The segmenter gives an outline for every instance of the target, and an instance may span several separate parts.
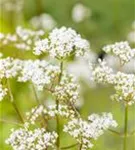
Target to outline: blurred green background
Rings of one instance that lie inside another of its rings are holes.
[[[36,16],[42,13],[47,13],[51,15],[56,21],[58,27],[64,26],[71,27],[75,29],[84,37],[90,41],[92,50],[96,52],[100,52],[102,47],[107,44],[112,42],[126,40],[128,33],[131,29],[132,22],[135,20],[135,0],[71,0],[24,0],[24,6],[22,11],[8,11],[4,9],[3,4],[7,2],[6,0],[0,0],[0,31],[5,33],[14,31],[16,26],[21,25],[25,27],[30,27],[29,20],[34,16]],[[83,88],[81,94],[84,100],[84,104],[80,111],[83,117],[86,118],[89,114],[93,113],[106,112],[111,112],[114,114],[114,118],[118,121],[119,125],[117,130],[123,131],[124,115],[124,107],[120,104],[116,102],[112,102],[110,99],[110,95],[115,91],[110,87],[100,87],[92,89],[83,81],[79,82]],[[27,84],[22,84],[12,81],[12,87],[14,96],[17,103],[22,113],[29,111],[31,107],[36,105],[32,93],[31,87]],[[95,143],[93,150],[122,150],[123,146],[122,143],[124,139],[106,131],[106,134],[98,139]],[[71,15],[73,6],[79,2],[87,6],[92,12],[92,16],[80,23],[75,23],[72,19]],[[18,120],[15,112],[11,105],[9,104],[8,99],[6,99],[0,103],[0,112],[1,118],[5,118],[7,120]],[[15,125],[6,123],[0,123],[0,150],[10,150],[11,148],[5,145],[4,140],[8,137],[11,128],[16,127]],[[131,106],[129,114],[129,132],[131,132],[135,126],[135,106]],[[64,146],[74,143],[74,141],[66,134],[61,133],[61,145]],[[135,150],[135,144],[134,146],[135,138],[132,136],[128,138],[128,150]],[[14,56],[15,52],[14,49],[0,49],[6,55]],[[36,58],[32,54],[26,53],[24,58]],[[47,100],[48,98],[45,92],[45,94],[41,96],[42,100]],[[15,0],[7,0],[11,2],[15,5]],[[73,148],[70,150],[74,150],[77,148]],[[52,123],[52,129],[54,126]]]

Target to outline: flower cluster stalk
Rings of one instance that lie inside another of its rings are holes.
[[[33,84],[32,85],[32,86],[35,98],[38,105],[38,106],[42,105],[40,101],[36,92],[36,90]],[[43,113],[42,112],[43,123],[46,128],[46,120]]]
[[[7,79],[7,84],[9,92],[10,100],[11,103],[17,114],[20,119],[21,122],[24,123],[24,120],[21,113],[20,112],[18,107],[14,99],[11,89],[10,85],[10,81],[8,80]]]
[[[124,125],[125,123],[124,128],[124,139],[123,143],[124,141],[123,145],[123,147],[124,145],[123,150],[127,150],[127,143],[128,129],[128,105],[125,105],[125,116]]]
[[[57,143],[57,150],[61,149],[60,148],[60,122],[59,117],[60,116],[56,115],[56,120],[57,126],[56,124],[57,128],[56,126],[57,130],[56,128],[58,136],[57,141],[56,145]],[[58,81],[58,83],[59,85],[62,77],[63,69],[63,60],[60,64],[60,73]],[[59,101],[56,97],[56,108],[58,112],[59,109]]]

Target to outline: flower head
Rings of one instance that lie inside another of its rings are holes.
[[[71,54],[75,54],[77,56],[83,55],[85,52],[85,51],[89,50],[89,42],[84,39],[82,39],[80,35],[76,33],[73,29],[64,27],[62,27],[59,29],[57,28],[52,31],[49,35],[49,37],[43,40],[36,42],[34,50],[34,54],[39,55],[43,53],[44,52],[48,52],[50,56],[60,59],[64,59],[71,55]]]
[[[104,131],[111,127],[116,127],[117,125],[116,121],[114,120],[112,114],[108,113],[103,113],[102,117],[96,114],[93,114],[88,117],[88,121],[85,121],[80,118],[80,119],[75,118],[68,122],[68,124],[64,126],[64,132],[66,132],[70,134],[73,137],[81,144],[82,144],[82,150],[87,150],[85,149],[91,148],[93,147],[92,140],[92,139],[96,139],[95,140],[104,133]]]
[[[33,130],[33,131],[28,129],[22,128],[19,129],[14,131],[13,129],[12,132],[10,136],[6,141],[6,144],[10,145],[14,150],[43,150],[49,147],[54,147],[57,137],[57,134],[54,132],[48,132],[43,128],[38,128]]]
[[[128,62],[134,57],[135,57],[135,49],[131,49],[131,48],[128,43],[129,42],[117,42],[114,44],[105,46],[103,49],[106,53],[111,53],[119,58],[122,65],[127,63]]]

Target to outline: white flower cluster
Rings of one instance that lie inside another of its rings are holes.
[[[0,59],[0,79],[6,78],[10,78],[15,77],[17,76],[18,72],[21,68],[20,64],[20,60],[19,59],[15,59],[8,57],[9,58],[4,58]]]
[[[45,109],[43,105],[39,105],[41,106],[37,106],[31,109],[31,111],[26,113],[26,117],[27,121],[25,124],[25,126],[29,126],[31,124],[35,124],[36,120],[41,116],[42,116],[43,113],[44,115],[44,111]]]
[[[72,14],[72,18],[74,22],[79,23],[90,17],[92,13],[90,9],[84,5],[80,3],[79,3],[75,4],[75,6],[73,7]]]
[[[127,74],[119,71],[119,72],[114,73],[112,69],[108,67],[105,61],[103,60],[102,62],[100,59],[99,64],[97,67],[93,68],[93,78],[96,82],[100,83],[104,83],[108,84],[113,85],[116,91],[116,94],[113,95],[112,98],[118,101],[121,101],[125,103],[126,104],[130,105],[134,103],[135,103],[135,75],[133,74]]]
[[[70,74],[71,75],[69,75],[65,73],[64,72],[60,83],[60,84],[55,87],[54,94],[57,98],[59,101],[64,102],[68,102],[70,101],[71,103],[75,103],[79,97],[79,86],[76,82],[76,80],[74,76]]]
[[[65,118],[71,118],[69,119],[74,118],[75,114],[75,113],[71,108],[70,109],[68,105],[62,105],[60,104],[58,108],[58,109],[57,111],[57,106],[55,105],[50,105],[47,111],[46,110],[46,114],[48,114],[48,116],[53,117],[57,116],[58,115]]]
[[[117,42],[114,44],[105,46],[103,49],[106,53],[111,53],[116,56],[118,56],[118,58],[119,58],[122,65],[128,63],[131,59],[135,57],[135,49],[131,49],[131,48],[128,43],[129,42]]]
[[[58,66],[49,64],[46,61],[42,60],[24,60],[14,59],[9,57],[7,58],[1,58],[0,61],[0,83],[3,79],[14,78],[16,77],[19,82],[25,82],[29,81],[33,83],[37,88],[39,90],[43,90],[44,86],[46,85],[46,86],[50,84],[57,79],[60,73],[60,69]],[[2,99],[4,95],[5,95],[7,90],[2,87],[2,83],[0,87],[1,99]]]
[[[47,131],[43,128],[39,128],[32,130],[34,131],[25,128],[21,128],[19,129],[14,131],[14,129],[12,132],[10,136],[6,141],[6,144],[10,145],[13,149],[14,150],[44,150],[49,147],[53,147],[54,148],[55,143],[58,136],[57,133],[53,132],[45,132]]]
[[[60,68],[57,66],[48,64],[46,61],[42,60],[41,61],[39,60],[31,61],[33,60],[28,60],[26,61],[22,61],[22,66],[19,77],[18,76],[18,81],[20,82],[24,82],[31,81],[38,89],[39,90],[43,90],[44,86],[49,84],[57,78],[60,72]]]
[[[101,116],[94,114],[88,117],[88,121],[85,121],[81,119],[72,119],[72,120],[68,122],[68,124],[64,126],[64,132],[66,132],[70,134],[73,137],[81,144],[82,144],[82,150],[87,150],[85,149],[91,148],[93,147],[92,140],[93,139],[95,140],[104,133],[104,131],[110,128],[111,127],[117,127],[117,125],[116,121],[113,120],[113,118],[112,114],[108,113],[103,113],[103,115]]]
[[[41,105],[34,108],[32,108],[31,112],[28,112],[26,113],[27,119],[28,122],[26,124],[27,126],[31,124],[35,124],[36,120],[40,117],[42,117],[43,114],[44,116],[48,121],[48,119],[56,117],[57,115],[62,117],[65,118],[74,118],[75,114],[75,112],[66,105],[62,105],[60,104],[58,108],[58,109],[57,111],[57,106],[55,105],[51,105],[47,107],[49,108],[45,108],[45,106]]]
[[[92,78],[90,79],[94,80],[99,83],[105,83],[103,84],[110,83],[112,80],[112,76],[111,75],[113,72],[113,70],[107,66],[107,64],[103,59],[103,62],[100,58],[98,61],[99,62],[98,66],[92,66],[94,65],[90,63],[90,69],[92,69]]]
[[[16,49],[27,50],[32,50],[33,48],[34,43],[39,40],[40,40],[40,38],[44,35],[44,31],[40,30],[39,31],[35,31],[28,29],[27,29],[21,27],[17,27],[16,29],[16,33],[14,34],[6,34],[0,33],[0,42],[2,46],[4,46],[9,45],[18,48]]]
[[[43,52],[47,52],[51,55],[50,56],[54,57],[58,59],[64,59],[71,55],[71,54],[75,54],[77,56],[83,55],[86,51],[88,51],[90,47],[88,41],[84,39],[82,39],[80,35],[76,33],[73,29],[64,27],[62,27],[59,29],[57,28],[52,31],[49,35],[49,37],[43,40],[36,42],[34,50],[34,54],[39,55],[43,53]]]
[[[40,16],[34,16],[30,21],[31,25],[36,29],[44,29],[45,31],[49,31],[53,29],[56,25],[56,22],[53,17],[49,14],[43,13],[45,14],[41,14]]]
[[[7,87],[6,89],[2,83],[3,78],[4,79],[8,79],[14,77],[16,77],[18,75],[18,71],[20,70],[19,60],[17,59],[13,61],[13,58],[7,57],[9,58],[0,58],[0,101],[3,100],[3,99],[7,93]]]
[[[115,75],[114,76],[113,82],[116,92],[117,93],[112,96],[112,99],[114,99],[118,101],[124,101],[126,104],[131,105],[134,103],[135,103],[135,75],[133,74],[127,74],[120,72],[119,72]]]

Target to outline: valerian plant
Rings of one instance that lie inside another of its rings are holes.
[[[87,120],[83,119],[75,106],[80,97],[79,90],[79,84],[75,76],[69,73],[66,69],[65,65],[68,58],[72,56],[77,57],[83,57],[85,60],[85,56],[90,50],[90,45],[88,41],[84,39],[74,29],[63,27],[54,29],[47,35],[42,31],[34,31],[20,27],[17,27],[15,34],[0,34],[1,45],[3,47],[8,45],[17,49],[26,51],[31,50],[34,55],[46,55],[55,61],[55,65],[47,60],[35,59],[24,60],[9,57],[5,58],[0,55],[0,100],[2,101],[5,97],[9,95],[9,101],[13,106],[21,122],[18,129],[12,129],[11,134],[6,141],[6,144],[10,145],[13,150],[41,150],[54,149],[58,150],[65,149],[70,149],[71,147],[75,147],[79,150],[86,150],[94,146],[93,141],[98,139],[99,136],[103,135],[106,130],[121,135],[116,131],[112,129],[117,127],[117,123],[113,118],[113,114],[104,112],[100,115],[94,113],[89,115]],[[124,136],[124,150],[127,150],[128,122],[128,110],[129,106],[134,104],[135,100],[135,74],[126,74],[123,72],[114,72],[107,64],[104,60],[99,60],[97,64],[90,64],[92,71],[93,78],[97,83],[110,84],[114,86],[116,93],[111,98],[123,103],[125,107],[125,124],[123,136]],[[37,106],[33,108],[23,117],[15,102],[10,84],[10,79],[15,78],[19,82],[28,82],[31,84],[35,98],[37,102]],[[108,46],[102,49],[108,53],[112,53],[120,59],[121,67],[135,57],[135,50],[130,48],[127,42],[116,43],[116,44]],[[65,120],[66,122],[63,127],[63,132],[76,140],[76,143],[72,145],[67,145],[67,147],[62,147],[60,142],[61,140],[60,124],[61,120]],[[47,107],[43,104],[42,104],[38,96],[38,92],[44,92],[46,90],[54,99],[56,103]],[[50,120],[56,120],[56,131],[50,131],[48,127]]]

